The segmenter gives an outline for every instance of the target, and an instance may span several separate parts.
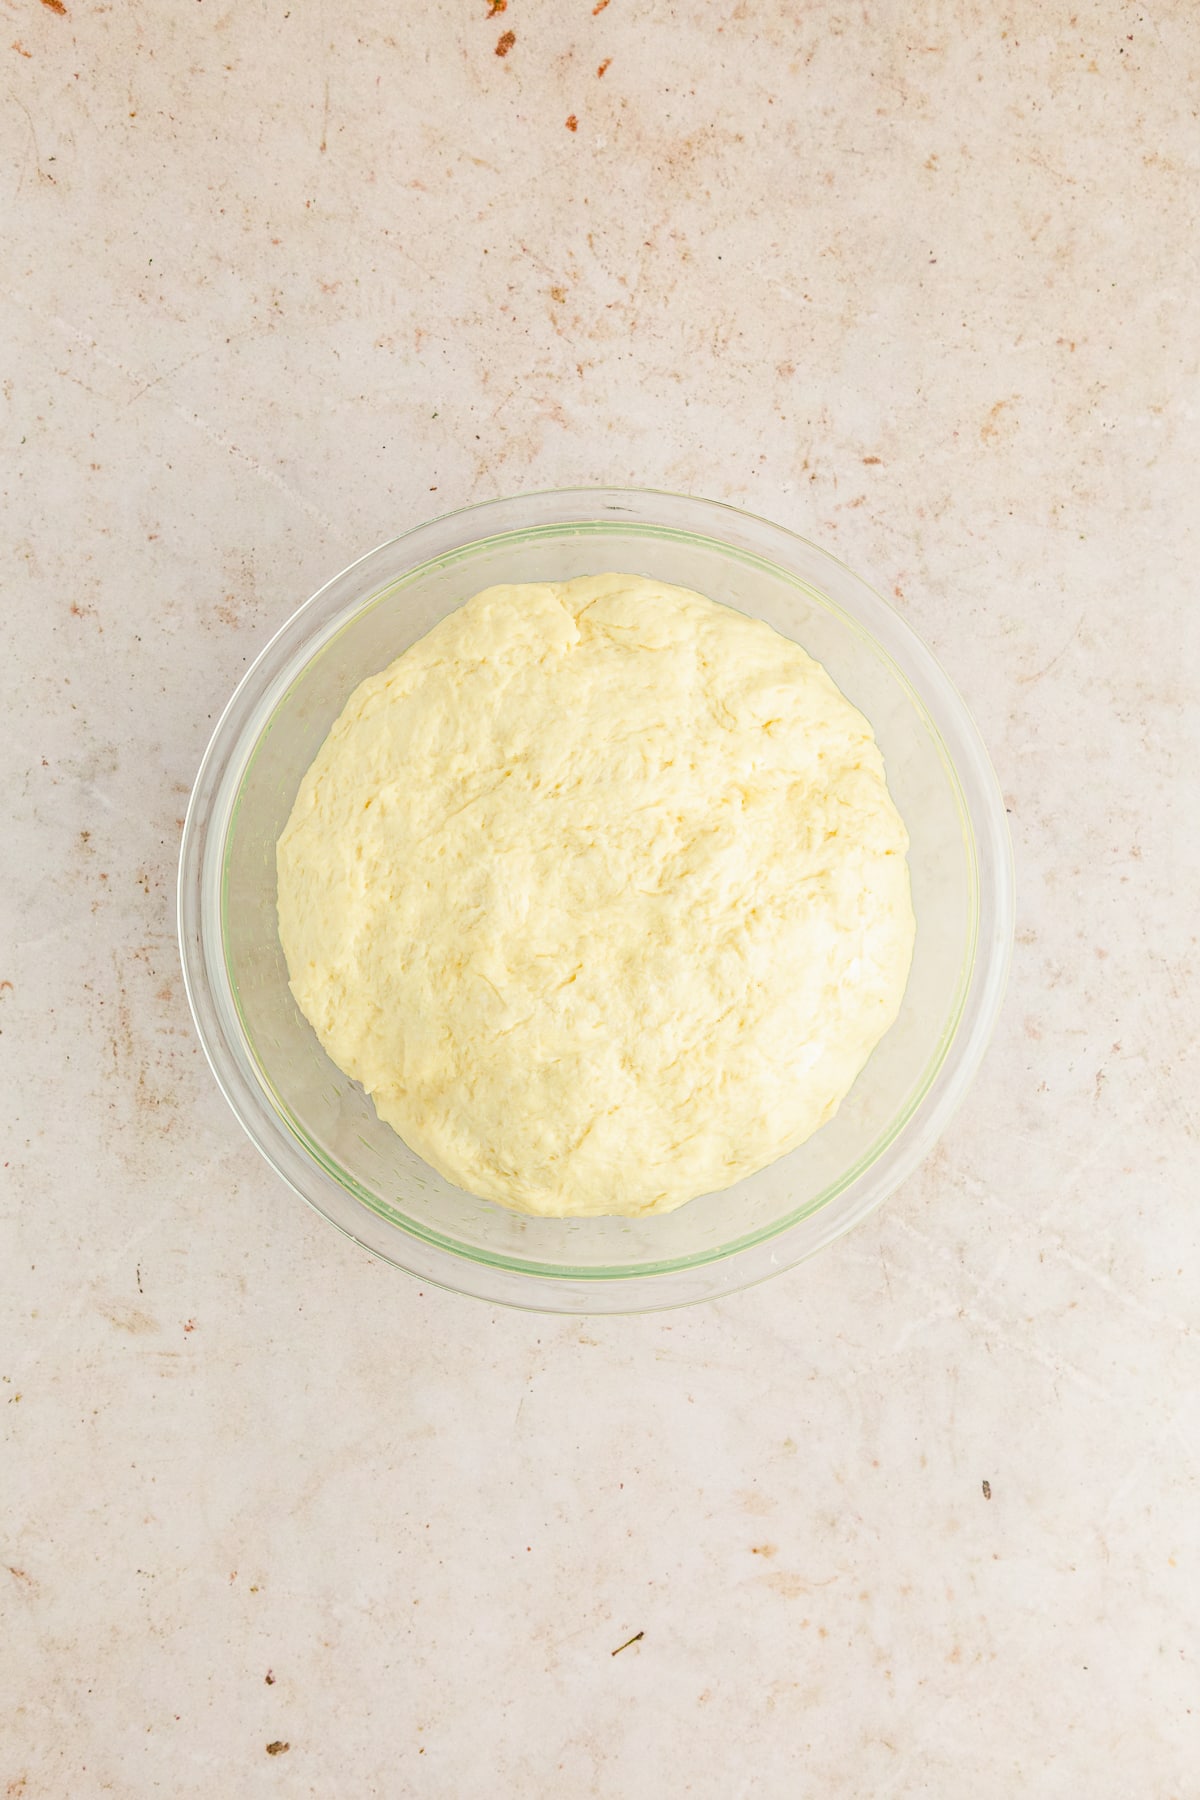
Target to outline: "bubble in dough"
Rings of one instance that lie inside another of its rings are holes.
[[[475,596],[353,693],[304,779],[277,849],[279,931],[296,1000],[334,1062],[368,1091],[381,1118],[452,1183],[521,1212],[557,1216],[662,1213],[747,1175],[798,1145],[831,1117],[900,1007],[915,939],[904,826],[890,797],[873,732],[817,662],[765,624],[686,590],[634,575],[607,574],[564,582],[493,587]]]

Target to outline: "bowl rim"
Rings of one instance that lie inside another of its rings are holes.
[[[922,639],[881,595],[832,553],[784,526],[729,504],[652,488],[574,487],[541,490],[470,504],[422,522],[357,558],[287,617],[243,675],[214,727],[189,798],[179,853],[178,930],[185,988],[198,1036],[218,1086],[253,1144],[293,1191],[366,1251],[431,1284],[522,1309],[576,1314],[654,1311],[738,1291],[798,1263],[860,1223],[928,1154],[956,1111],[982,1060],[1001,1006],[1012,948],[1015,902],[1012,850],[1003,798],[977,727],[961,696]],[[253,1051],[225,965],[222,931],[226,845],[245,778],[271,718],[302,669],[351,620],[393,587],[445,556],[460,558],[485,542],[573,525],[596,528],[606,521],[701,541],[747,559],[722,531],[747,533],[758,545],[748,554],[798,584],[810,582],[770,554],[770,546],[814,559],[855,594],[853,611],[822,587],[819,599],[868,638],[891,665],[926,719],[953,781],[972,856],[975,941],[960,987],[954,1019],[919,1091],[850,1171],[768,1231],[692,1259],[615,1270],[517,1267],[384,1216],[344,1170],[340,1176],[277,1098]],[[648,516],[658,511],[677,515],[674,524]]]

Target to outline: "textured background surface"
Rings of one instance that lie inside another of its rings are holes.
[[[0,1792],[9,1796],[594,1795],[1192,1798],[1200,1765],[1197,1258],[1197,614],[1197,13],[1190,0],[675,6],[652,0],[518,0],[422,7],[320,0],[1,0],[5,810],[0,1065],[4,1109]],[[728,497],[800,529],[874,579],[934,647],[977,711],[1010,804],[1021,893],[1010,1001],[978,1085],[938,1154],[872,1222],[811,1265],[722,1305],[642,1320],[539,1321],[429,1291],[364,1257],[298,1204],[243,1142],[194,1045],[172,939],[173,877],[185,796],[213,720],[249,659],[303,596],[360,551],[439,509],[521,488],[607,479]]]

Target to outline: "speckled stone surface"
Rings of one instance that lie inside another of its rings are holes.
[[[288,0],[5,0],[2,38],[4,839],[0,972],[3,1324],[0,1351],[0,1793],[9,1796],[627,1796],[1194,1800],[1200,1764],[1200,1347],[1197,1340],[1198,418],[1196,11],[1190,0],[671,6],[656,0],[515,0],[422,7]],[[801,1270],[721,1304],[645,1319],[539,1320],[430,1291],[367,1259],[296,1201],[247,1146],[202,1063],[182,996],[173,931],[173,877],[186,794],[213,721],[248,661],[305,594],[363,550],[436,511],[511,490],[609,479],[726,497],[802,530],[876,581],[935,649],[974,707],[1005,787],[1018,861],[1020,927],[1008,1004],[981,1077],[938,1153],[868,1225]]]

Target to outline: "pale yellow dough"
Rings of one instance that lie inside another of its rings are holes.
[[[278,849],[279,930],[296,999],[332,1059],[369,1092],[381,1117],[451,1182],[519,1211],[553,1216],[665,1212],[752,1172],[796,1146],[830,1118],[899,1009],[915,940],[904,832],[870,728],[815,660],[767,626],[688,591],[632,575],[608,574],[561,583],[494,587],[479,594],[353,694],[303,781]]]

